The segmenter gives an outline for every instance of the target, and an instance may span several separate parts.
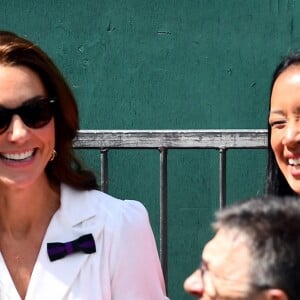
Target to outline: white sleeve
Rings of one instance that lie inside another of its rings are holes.
[[[112,300],[163,300],[167,299],[165,292],[165,286],[162,272],[155,241],[149,221],[148,214],[144,206],[140,202],[127,200],[123,202],[119,217],[115,224],[116,226],[114,234],[115,239],[111,246],[111,262],[112,280],[111,284]]]

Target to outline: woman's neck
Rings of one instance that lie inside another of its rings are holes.
[[[40,226],[44,228],[47,227],[53,215],[60,205],[59,192],[55,191],[50,185],[45,175],[38,181],[27,187],[20,188],[11,186],[9,187],[0,187],[0,232],[15,236],[16,238],[28,235],[31,230]]]

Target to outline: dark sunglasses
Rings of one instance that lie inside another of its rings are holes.
[[[55,99],[52,98],[39,96],[29,100],[25,102],[19,107],[13,109],[9,109],[2,106],[0,106],[0,134],[4,133],[8,128],[11,122],[13,115],[18,115],[22,120],[25,125],[30,128],[37,129],[46,126],[50,121],[54,115],[54,109]]]

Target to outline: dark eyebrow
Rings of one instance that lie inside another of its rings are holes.
[[[269,115],[274,114],[284,115],[284,112],[282,110],[278,109],[273,109],[273,110],[271,109],[269,113]],[[296,107],[293,111],[294,114],[300,114],[300,106]]]
[[[43,99],[48,98],[48,96],[38,95],[36,96],[35,96],[31,98],[24,100],[21,105],[18,106],[14,108],[8,108],[2,105],[0,105],[0,108],[11,110],[21,107],[25,106],[30,103],[32,102],[39,101]]]
[[[44,99],[49,97],[41,95],[39,95],[37,96],[35,96],[31,98],[27,99],[24,101],[23,102],[21,105],[22,106],[30,102],[31,102]]]
[[[277,110],[270,110],[269,115],[272,114],[278,114],[283,115],[283,111],[281,110],[275,109]]]

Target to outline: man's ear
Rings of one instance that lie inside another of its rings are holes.
[[[270,289],[266,291],[265,290],[265,294],[266,298],[264,299],[271,300],[288,300],[288,297],[284,291],[279,289]]]

